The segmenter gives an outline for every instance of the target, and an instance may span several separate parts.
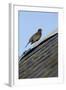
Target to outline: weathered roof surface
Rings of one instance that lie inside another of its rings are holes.
[[[19,77],[20,79],[25,78],[37,78],[52,77],[57,77],[58,75],[58,33],[54,33],[56,34],[53,34],[44,40],[37,46],[31,49],[27,52],[20,58],[19,65]]]

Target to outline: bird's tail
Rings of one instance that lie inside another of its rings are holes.
[[[25,49],[28,45],[29,43],[29,41],[25,47]]]

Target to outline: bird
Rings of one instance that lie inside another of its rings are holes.
[[[42,35],[42,29],[40,27],[36,33],[32,35],[27,44],[25,47],[27,47],[29,43],[33,44],[34,43],[37,41],[39,41]]]

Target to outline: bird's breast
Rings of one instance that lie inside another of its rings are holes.
[[[39,40],[41,36],[42,35],[37,34],[39,35],[35,35],[33,38],[33,40],[34,42]]]

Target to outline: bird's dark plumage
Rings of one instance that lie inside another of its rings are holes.
[[[29,40],[29,41],[26,46],[26,48],[29,43],[33,44],[34,43],[40,39],[42,35],[42,29],[38,29],[38,30]]]

